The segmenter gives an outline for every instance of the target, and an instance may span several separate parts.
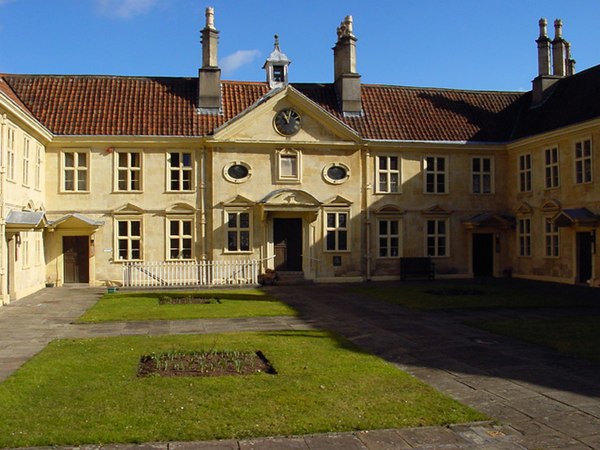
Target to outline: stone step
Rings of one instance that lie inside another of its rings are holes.
[[[281,285],[301,285],[312,284],[313,282],[312,280],[308,280],[304,278],[304,273],[300,271],[277,271],[277,280],[276,284]]]

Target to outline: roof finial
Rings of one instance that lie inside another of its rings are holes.
[[[279,44],[279,38],[278,34],[275,34],[274,37],[274,49],[280,51]]]

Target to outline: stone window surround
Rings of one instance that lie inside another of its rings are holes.
[[[375,159],[375,193],[380,194],[397,194],[402,192],[402,179],[401,172],[402,162],[400,154],[383,154],[381,155],[377,155]],[[382,184],[381,182],[382,174],[385,179],[385,186],[382,190]],[[392,162],[395,161],[396,168],[392,169]],[[394,174],[396,176],[395,191],[394,188]],[[383,161],[385,161],[385,168],[381,167]]]
[[[426,194],[448,194],[449,192],[448,182],[449,164],[449,157],[446,155],[429,155],[423,157],[423,175],[424,173],[423,182],[424,182],[423,191]],[[440,161],[443,161],[443,169],[438,168]],[[429,162],[433,162],[432,167],[429,167]]]
[[[471,193],[477,195],[489,195],[495,193],[494,161],[493,156],[475,156],[471,158],[471,177],[472,181],[471,186]],[[489,166],[488,170],[485,170],[485,161],[489,161]],[[476,161],[478,161],[479,166],[478,170],[475,170]],[[487,178],[487,184],[485,183]]]
[[[90,149],[86,148],[66,148],[61,150],[60,154],[61,162],[60,193],[89,193],[90,185]],[[73,155],[73,166],[67,166],[66,161],[67,155]],[[72,181],[72,189],[67,189],[66,186],[67,181]],[[85,164],[81,165],[81,155],[85,155]],[[72,180],[67,180],[67,173],[72,173]],[[81,178],[82,174],[83,176],[84,187],[80,188]]]

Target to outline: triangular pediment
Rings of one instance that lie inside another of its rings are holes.
[[[403,212],[400,208],[395,205],[384,205],[384,206],[378,209],[375,213],[378,215],[399,215],[403,214]]]
[[[143,209],[131,203],[128,203],[112,211],[112,214],[141,214],[145,211]]]
[[[182,202],[180,202],[172,205],[166,209],[166,213],[169,214],[191,214],[195,213],[195,209],[192,205]]]
[[[237,195],[237,196],[223,202],[222,204],[227,207],[232,206],[251,206],[255,204],[256,203],[247,198],[241,195]]]
[[[547,213],[560,211],[561,207],[559,202],[554,199],[550,199],[543,202],[542,205],[541,209],[542,211]]]
[[[447,216],[449,215],[453,212],[444,208],[439,205],[435,205],[425,210],[424,209],[423,214],[429,216]]]
[[[520,206],[515,210],[515,213],[521,215],[527,215],[531,214],[533,209],[532,208],[527,202],[522,202]]]
[[[342,121],[311,100],[293,87],[289,85],[279,90],[272,91],[244,111],[215,130],[214,140],[222,142],[253,143],[259,142],[272,143],[284,143],[288,145],[301,144],[321,144],[333,146],[349,145],[359,142],[360,138],[356,132]],[[288,136],[279,133],[276,129],[274,123],[277,113],[293,109],[298,114],[301,126],[298,131]]]
[[[353,205],[351,201],[339,195],[336,196],[328,200],[323,203],[324,206],[348,206]]]

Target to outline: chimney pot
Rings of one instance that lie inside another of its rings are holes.
[[[544,18],[540,18],[539,23],[540,34],[539,37],[542,38],[547,37],[547,20]]]

